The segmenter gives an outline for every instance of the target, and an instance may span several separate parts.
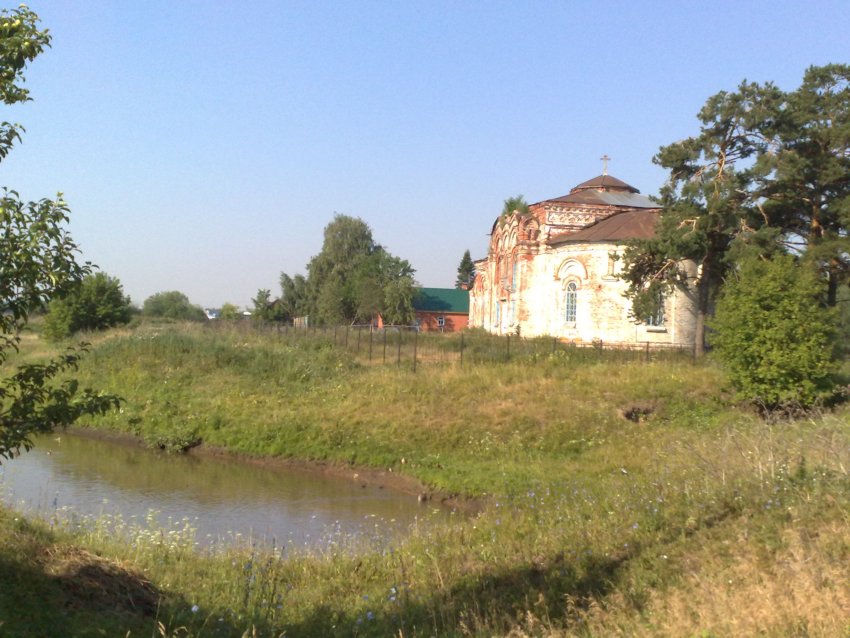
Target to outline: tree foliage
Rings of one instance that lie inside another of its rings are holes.
[[[285,321],[291,321],[297,317],[303,316],[309,314],[307,289],[307,279],[302,275],[296,275],[292,277],[283,272],[280,277],[281,295],[278,301],[280,317]]]
[[[255,298],[253,298],[252,320],[257,323],[268,323],[282,320],[280,302],[271,298],[271,291],[268,289],[259,289]]]
[[[241,319],[242,315],[237,306],[233,303],[225,302],[221,307],[219,316],[220,320],[231,322]]]
[[[463,255],[457,270],[457,278],[455,284],[455,288],[462,289],[467,289],[471,287],[475,276],[475,266],[470,254],[470,252],[467,248]]]
[[[128,323],[131,318],[130,298],[124,294],[120,281],[102,272],[86,275],[77,287],[63,297],[52,300],[45,321],[44,332],[47,337],[54,340],[64,339],[80,331],[94,331]]]
[[[0,459],[8,459],[31,447],[33,435],[71,424],[83,415],[101,413],[117,406],[119,398],[80,388],[76,381],[66,376],[76,368],[85,350],[85,344],[45,363],[19,365],[12,371],[7,368],[10,350],[18,350],[20,332],[27,323],[32,312],[44,308],[51,300],[72,291],[92,269],[89,263],[79,264],[76,259],[78,248],[66,229],[69,210],[61,195],[55,200],[43,199],[37,202],[22,202],[15,191],[4,189],[0,201],[0,347]],[[18,9],[0,12],[0,100],[7,105],[30,100],[28,91],[22,86],[26,65],[50,44],[48,30],[38,30],[38,16],[21,4]],[[4,121],[0,126],[0,160],[5,159],[22,130],[20,126]]]
[[[520,214],[525,215],[529,213],[529,205],[522,194],[516,196],[507,198],[503,205],[502,216],[506,216],[516,212]]]
[[[742,399],[753,403],[768,411],[807,408],[834,397],[837,344],[836,310],[821,306],[826,282],[810,260],[800,260],[786,254],[776,254],[771,259],[748,257],[742,260],[719,296],[716,313],[712,323],[711,341],[717,357],[726,365],[733,385]]]
[[[388,281],[383,290],[383,300],[382,313],[385,324],[394,325],[409,325],[413,323],[415,316],[413,304],[417,291],[412,276],[401,276]]]
[[[624,278],[628,281],[634,316],[641,317],[668,289],[679,288],[694,299],[698,314],[695,347],[701,354],[705,339],[705,323],[727,273],[743,255],[781,253],[790,250],[805,253],[819,268],[829,285],[824,289],[824,301],[834,305],[838,283],[847,279],[850,211],[850,67],[842,65],[809,68],[799,89],[785,93],[771,84],[742,83],[735,92],[720,92],[709,99],[699,114],[700,134],[662,148],[653,160],[671,172],[661,194],[662,212],[653,239],[633,242],[624,252]]]
[[[850,357],[850,288],[846,286],[839,289],[836,307],[838,311],[839,335],[838,341],[842,346],[842,353],[844,357]]]
[[[177,291],[158,292],[144,300],[142,311],[143,316],[170,319],[178,321],[206,321],[206,315],[201,307],[193,304],[184,293]]]
[[[825,294],[828,305],[835,305],[839,286],[847,281],[850,274],[850,241],[847,236],[850,225],[850,65],[831,64],[807,69],[800,88],[787,94],[775,116],[761,132],[768,144],[768,149],[759,159],[763,169],[756,193],[762,200],[766,221],[783,231],[783,239],[797,250],[804,250],[829,279]]]
[[[699,113],[700,135],[661,148],[653,161],[671,172],[661,192],[662,211],[654,238],[632,242],[624,253],[624,278],[628,283],[635,319],[652,314],[660,298],[672,288],[678,288],[693,298],[697,311],[696,349],[701,355],[704,344],[705,322],[728,267],[735,242],[743,230],[760,226],[756,209],[749,195],[753,179],[752,166],[741,164],[760,150],[759,142],[753,132],[775,93],[771,86],[765,89],[744,83],[736,93],[722,92],[710,98]]]
[[[324,230],[324,239],[321,252],[313,257],[307,265],[308,277],[281,275],[281,303],[283,315],[287,318],[309,315],[315,323],[329,325],[371,321],[380,314],[390,323],[406,323],[413,320],[412,300],[415,283],[413,277],[414,271],[409,262],[394,256],[374,241],[371,229],[362,219],[337,214]]]

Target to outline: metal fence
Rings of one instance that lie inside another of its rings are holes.
[[[576,362],[651,362],[667,360],[694,361],[694,348],[646,342],[633,344],[607,344],[599,340],[589,344],[570,343],[554,337],[523,338],[515,335],[500,336],[477,330],[471,330],[453,333],[421,332],[414,326],[391,326],[380,328],[368,325],[352,325],[329,327],[317,327],[241,322],[234,328],[265,333],[290,342],[307,339],[323,340],[347,351],[361,363],[368,365],[392,365],[416,370],[425,365],[450,363],[462,366],[486,363],[504,363],[514,361],[531,361],[549,358],[567,359]]]

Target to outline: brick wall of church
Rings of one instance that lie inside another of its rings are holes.
[[[649,326],[630,317],[630,304],[624,295],[626,284],[617,277],[622,264],[611,257],[622,247],[616,244],[561,244],[554,248],[539,241],[522,240],[521,224],[529,218],[513,216],[496,227],[487,259],[476,262],[478,275],[470,297],[470,326],[483,328],[497,334],[518,334],[528,337],[548,335],[579,343],[591,343],[599,340],[610,345],[633,345],[647,343],[688,346],[693,343],[695,320],[692,299],[682,292],[672,293],[665,303],[665,321],[663,326]],[[570,282],[575,285],[574,307],[575,321],[568,321],[566,292]],[[551,229],[541,224],[539,236],[547,237]]]

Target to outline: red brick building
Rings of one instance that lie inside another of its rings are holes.
[[[469,315],[469,291],[452,288],[419,288],[413,302],[417,327],[423,331],[431,331],[452,332],[461,330],[467,327]]]

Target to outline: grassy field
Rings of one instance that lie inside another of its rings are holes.
[[[770,425],[727,403],[723,374],[708,362],[695,365],[687,357],[647,363],[572,352],[531,352],[502,364],[422,364],[415,373],[404,367],[367,365],[321,337],[293,339],[244,331],[212,331],[180,326],[146,327],[101,335],[80,373],[83,382],[124,396],[122,410],[86,425],[137,434],[151,445],[176,450],[199,443],[249,455],[302,459],[382,470],[415,478],[436,498],[451,494],[483,504],[481,514],[416,530],[392,548],[357,547],[357,540],[321,552],[297,553],[242,547],[201,555],[192,550],[191,529],[163,535],[152,529],[102,521],[81,531],[22,519],[9,511],[0,515],[0,579],[16,586],[0,588],[0,635],[263,636],[730,636],[834,636],[850,634],[850,430],[848,409]],[[48,352],[35,336],[27,342],[28,358]]]

